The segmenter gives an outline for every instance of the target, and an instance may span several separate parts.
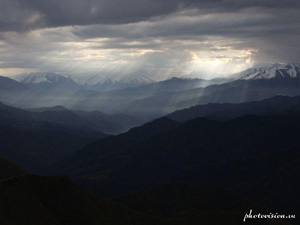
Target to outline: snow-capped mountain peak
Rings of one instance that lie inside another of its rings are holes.
[[[71,79],[55,73],[47,72],[31,72],[33,73],[26,74],[22,74],[14,76],[13,79],[14,79],[22,83],[28,84],[32,84],[51,83],[58,83],[67,81],[71,81]]]
[[[286,64],[278,63],[274,63],[276,64],[265,65],[267,66],[255,67],[251,68],[244,71],[236,75],[235,75],[238,79],[247,80],[263,79],[282,78],[293,78],[300,77],[300,64],[298,63],[290,63]]]
[[[16,75],[12,77],[14,79],[22,83],[34,86],[38,86],[42,85],[42,87],[48,86],[50,87],[57,86],[62,87],[70,86],[78,88],[78,87],[97,90],[100,91],[104,91],[120,89],[131,87],[135,87],[148,84],[157,82],[145,76],[118,76],[98,74],[89,75],[83,74],[74,74],[62,75],[54,73],[48,72],[32,72],[32,73]]]

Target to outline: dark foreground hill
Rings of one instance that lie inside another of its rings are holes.
[[[92,225],[104,224],[111,225],[125,224],[132,225],[145,224],[149,225],[162,224],[170,224],[167,219],[151,217],[126,208],[117,203],[105,200],[101,200],[73,184],[71,180],[64,176],[60,176],[44,177],[30,174],[18,166],[0,157],[0,221],[1,225],[31,225],[35,224],[40,225],[83,225],[87,224]]]
[[[42,177],[34,175],[29,175],[15,178],[1,182],[0,191],[0,218],[1,224],[24,225],[40,224],[47,225],[64,225],[68,224],[77,225],[83,225],[87,224],[92,225],[104,224],[108,225],[127,224],[155,224],[155,222],[162,224],[168,224],[161,221],[156,221],[152,218],[141,214],[136,213],[117,204],[107,201],[99,199],[73,184],[69,179],[63,176],[47,177]]]
[[[93,133],[88,136],[78,133],[81,131],[76,131],[60,126],[56,126],[48,123],[44,123],[33,127],[28,127],[0,126],[0,142],[1,146],[0,151],[1,156],[3,156],[16,163],[21,165],[29,171],[36,172],[50,164],[51,164],[78,150],[88,144],[98,139],[97,137],[97,133]]]
[[[26,175],[29,173],[24,169],[11,162],[7,160],[2,157],[0,157],[0,181],[3,180],[15,177]]]
[[[69,179],[65,176],[54,176],[46,177],[29,174],[17,166],[1,158],[0,175],[6,174],[0,179],[0,221],[1,225],[85,225],[97,225],[101,224],[110,225],[186,225],[210,224],[212,225],[223,224],[228,225],[240,224],[244,215],[231,212],[223,212],[217,211],[213,212],[201,211],[193,209],[181,213],[175,216],[166,217],[149,215],[132,210],[112,201],[100,199],[77,186]],[[246,224],[277,225],[275,224],[289,225],[289,223],[282,221],[260,221],[258,222],[249,220]]]
[[[299,115],[279,115],[267,117],[247,116],[223,122],[199,118],[180,125],[172,120],[163,118],[154,122],[138,128],[140,136],[136,135],[133,143],[131,134],[133,131],[114,137],[105,139],[88,146],[57,165],[53,171],[70,175],[75,181],[101,196],[121,197],[138,192],[142,193],[140,197],[127,198],[129,207],[140,208],[137,199],[149,206],[146,202],[158,199],[154,207],[162,205],[161,201],[166,204],[172,200],[163,201],[156,197],[148,198],[144,192],[162,188],[167,185],[177,185],[182,184],[202,189],[208,193],[215,189],[220,190],[225,199],[229,199],[228,195],[250,201],[252,206],[265,212],[274,212],[292,214],[300,211],[299,205],[300,199],[298,188],[300,184],[298,163],[300,158],[300,145],[299,134],[300,119]],[[143,132],[151,127],[159,127],[159,124],[175,124],[165,129],[151,133]],[[202,205],[196,206],[201,210],[206,210],[210,201],[205,200]],[[226,209],[227,200],[220,204],[215,201],[220,209]],[[200,192],[195,191],[191,196],[198,198]],[[144,211],[149,212],[149,208]]]

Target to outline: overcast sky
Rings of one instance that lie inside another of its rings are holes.
[[[0,75],[6,75],[34,71],[49,71],[61,73],[78,73],[83,75],[96,73],[103,74],[119,74],[146,75],[158,80],[173,76],[178,76],[191,73],[206,77],[212,77],[231,74],[240,71],[258,63],[287,62],[300,62],[300,0],[295,0],[0,0]]]

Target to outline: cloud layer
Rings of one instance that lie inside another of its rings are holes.
[[[169,76],[184,74],[195,72],[202,76],[210,77],[233,73],[246,68],[256,63],[300,61],[300,45],[298,44],[300,36],[300,4],[298,0],[238,0],[98,0],[51,0],[47,1],[33,0],[0,0],[0,73],[9,74],[25,71],[38,70],[71,73],[81,73],[138,74],[142,73],[157,79],[163,79]]]

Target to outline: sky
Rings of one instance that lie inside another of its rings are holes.
[[[15,74],[36,71],[47,71],[65,74],[78,74],[83,77],[92,74],[100,74],[104,76],[143,75],[156,80],[160,80],[175,76],[191,75],[206,78],[212,78],[220,76],[228,76],[258,64],[281,62],[300,62],[300,0],[294,0],[46,0],[0,0],[0,75],[10,76]]]

